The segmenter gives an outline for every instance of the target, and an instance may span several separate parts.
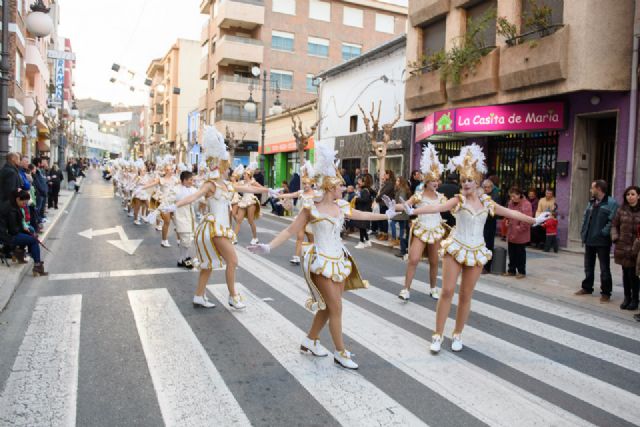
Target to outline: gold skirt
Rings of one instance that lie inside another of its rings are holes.
[[[232,227],[227,227],[219,223],[212,214],[207,214],[201,221],[196,228],[195,237],[198,259],[201,260],[200,268],[205,269],[221,268],[225,265],[223,259],[215,245],[214,240],[215,237],[223,237],[232,240],[236,239]]]

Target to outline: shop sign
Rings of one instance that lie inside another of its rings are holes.
[[[62,59],[57,59],[55,63],[55,101],[62,103],[63,99],[64,84],[65,78],[64,69],[65,61]]]
[[[435,134],[493,132],[505,131],[510,132],[525,131],[558,130],[565,128],[565,110],[563,102],[550,102],[548,103],[501,105],[476,107],[468,107],[438,111],[429,115],[416,125],[416,134],[415,141],[417,142]]]
[[[478,107],[460,108],[455,110],[455,132],[517,131],[555,130],[564,129],[564,104],[560,102],[551,102],[549,103],[503,105]]]
[[[270,144],[265,147],[265,154],[272,154],[286,152],[293,152],[297,150],[295,140],[288,141]],[[313,149],[314,147],[314,139],[310,137],[306,150]],[[259,154],[261,151],[259,147]]]

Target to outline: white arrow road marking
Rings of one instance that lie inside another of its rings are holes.
[[[80,236],[91,239],[95,236],[102,236],[117,233],[119,236],[120,240],[107,240],[108,243],[124,251],[129,255],[133,255],[143,240],[139,239],[129,240],[122,226],[114,226],[116,227],[102,229],[98,230],[94,230],[91,228],[78,233]]]

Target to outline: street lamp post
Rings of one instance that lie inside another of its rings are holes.
[[[2,3],[2,49],[0,63],[0,163],[0,167],[4,165],[9,148],[9,136],[11,132],[11,127],[8,112],[8,93],[11,68],[9,62],[9,5],[10,1],[4,0]],[[30,6],[32,12],[27,16],[26,23],[28,31],[40,38],[48,36],[53,28],[53,22],[48,15],[49,9],[43,4],[42,0],[38,0]]]
[[[265,143],[266,123],[267,83],[272,82],[273,81],[267,78],[267,71],[264,69],[262,77],[262,91],[261,126],[261,145],[260,168],[265,173],[264,164],[265,166]],[[281,102],[279,98],[280,93],[279,82],[275,80],[276,86],[275,92],[276,94],[276,98],[272,107],[270,110],[273,114],[278,114],[282,113],[283,109]],[[243,108],[249,113],[254,113],[256,110],[256,104],[252,97],[253,85],[250,85],[249,89],[250,93],[249,98]],[[254,66],[251,71],[255,77],[260,77],[260,69],[256,66]]]

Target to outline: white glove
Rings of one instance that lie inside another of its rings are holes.
[[[164,206],[160,208],[161,211],[167,213],[171,213],[176,212],[177,208],[175,204],[169,204],[171,205]]]
[[[551,217],[551,213],[547,211],[542,213],[535,218],[535,221],[534,226],[538,226],[545,222],[545,221]]]
[[[401,198],[400,198],[404,211],[410,216],[412,216],[414,211],[414,208],[406,201]]]
[[[383,195],[381,198],[384,204],[390,209],[392,204],[395,208],[395,201],[394,201],[387,195]]]
[[[268,196],[273,198],[278,197],[276,196],[284,190],[281,189],[273,189],[269,188],[268,191]]]
[[[259,243],[254,245],[249,245],[247,248],[251,253],[261,255],[265,255],[269,254],[271,250],[271,246],[268,244],[266,244]]]

